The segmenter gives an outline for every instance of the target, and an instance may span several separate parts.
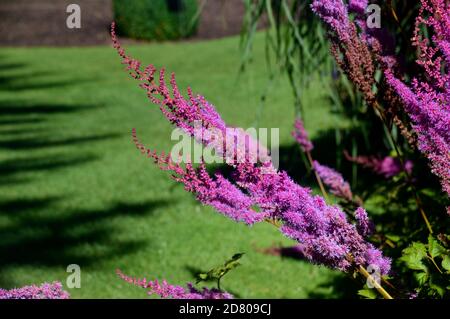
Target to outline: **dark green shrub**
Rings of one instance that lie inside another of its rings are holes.
[[[120,34],[137,39],[158,40],[170,40],[188,37],[196,31],[197,24],[196,17],[198,6],[197,0],[114,0],[114,13],[118,31]]]

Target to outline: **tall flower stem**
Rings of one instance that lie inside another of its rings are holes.
[[[405,165],[405,161],[396,141],[393,136],[387,124],[387,120],[383,113],[379,104],[375,101],[374,107],[383,123],[386,129],[387,134],[389,138],[400,161],[401,166],[407,177],[408,184],[412,187],[412,191],[418,208],[421,215],[427,227],[430,234],[434,234],[433,233],[432,227],[426,214],[422,206],[422,203],[417,190],[412,180],[410,173],[406,170]]]
[[[313,161],[312,156],[310,151],[307,151],[306,154],[311,167],[313,169],[317,182],[324,197],[327,202],[329,202],[328,194],[327,193],[325,189],[322,181],[320,177],[316,171],[313,167]]]
[[[376,281],[368,272],[364,267],[360,265],[358,268],[358,272],[371,282],[372,284],[379,293],[379,294],[383,296],[384,299],[393,299],[393,297]]]

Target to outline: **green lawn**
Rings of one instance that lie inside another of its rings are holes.
[[[125,73],[114,50],[109,47],[84,48],[9,48],[0,50],[0,286],[5,288],[47,281],[59,280],[65,283],[67,264],[80,264],[82,271],[82,288],[69,290],[73,298],[119,298],[146,297],[143,290],[130,286],[116,277],[115,269],[120,268],[127,274],[152,278],[165,278],[172,283],[183,284],[193,280],[193,271],[207,269],[222,262],[236,252],[246,252],[242,266],[226,276],[221,287],[241,297],[256,298],[274,297],[279,298],[336,297],[354,295],[341,287],[349,285],[343,275],[299,260],[262,254],[258,249],[280,244],[289,245],[290,241],[283,238],[276,229],[265,223],[251,228],[230,221],[208,207],[204,207],[137,151],[130,138],[130,130],[135,127],[144,143],[154,149],[169,151],[174,142],[170,141],[171,128],[157,108],[148,101],[144,92]],[[254,123],[260,107],[259,97],[267,81],[262,36],[257,38],[254,63],[243,76],[236,78],[239,62],[238,38],[196,43],[129,45],[128,51],[145,62],[176,72],[181,88],[189,84],[195,91],[204,95],[216,106],[228,124],[246,128],[254,125],[279,128],[283,155],[296,165],[302,164],[290,135],[294,114],[291,90],[286,80],[279,80],[271,91],[259,121]],[[306,122],[312,136],[337,124],[336,120],[323,114],[329,106],[318,86],[314,84],[305,97],[307,108]]]

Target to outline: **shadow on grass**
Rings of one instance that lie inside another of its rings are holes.
[[[116,218],[123,216],[130,217],[143,217],[152,215],[157,208],[171,204],[167,201],[151,201],[140,203],[129,203],[119,202],[112,205],[108,208],[96,210],[66,210],[62,213],[52,206],[64,198],[47,198],[43,199],[19,199],[0,201],[0,217],[7,216],[10,222],[0,227],[2,238],[0,245],[0,268],[4,270],[16,266],[51,267],[60,267],[64,270],[67,265],[75,263],[83,267],[88,267],[103,260],[133,253],[148,243],[137,240],[122,240],[118,238],[118,229],[112,221]],[[11,279],[0,276],[0,287],[15,285]]]
[[[83,143],[90,143],[119,137],[121,134],[100,134],[98,135],[94,135],[77,137],[63,138],[53,139],[55,138],[31,137],[11,138],[4,140],[0,140],[0,149],[15,150],[20,150],[41,149],[50,147],[67,146],[75,145]]]
[[[78,209],[74,207],[67,208],[59,203],[65,201],[67,194],[61,193],[61,197],[29,197],[22,185],[30,186],[35,178],[42,177],[38,172],[50,173],[57,172],[63,173],[73,167],[101,159],[101,155],[94,152],[84,153],[80,152],[79,144],[94,143],[118,137],[118,134],[86,134],[58,137],[58,133],[49,124],[60,119],[60,115],[82,116],[102,105],[60,104],[45,103],[52,98],[46,95],[44,102],[29,98],[20,98],[24,91],[33,90],[37,93],[48,93],[43,90],[59,86],[71,85],[72,81],[59,82],[41,81],[24,73],[21,69],[26,71],[27,65],[18,63],[9,63],[1,56],[0,63],[0,91],[14,92],[11,99],[0,98],[0,150],[5,156],[0,159],[0,188],[16,186],[13,192],[2,193],[0,200],[0,287],[8,288],[15,285],[14,278],[6,278],[7,270],[16,267],[66,267],[70,264],[75,263],[83,267],[88,267],[104,260],[132,253],[147,243],[136,239],[122,239],[118,236],[120,229],[117,220],[120,216],[131,217],[143,217],[151,215],[158,207],[170,205],[168,201],[149,201],[140,203],[120,202],[109,204],[105,202],[104,208],[96,210]],[[60,146],[65,148],[56,154],[52,149],[51,154],[45,151]],[[51,184],[51,174],[44,174],[42,178],[46,178]]]
[[[0,162],[0,186],[18,184],[32,181],[20,175],[40,171],[50,171],[65,168],[86,163],[100,159],[100,156],[95,156],[91,154],[81,154],[76,147],[81,144],[100,142],[104,140],[115,138],[120,135],[114,133],[104,134],[96,134],[58,137],[58,132],[45,124],[55,121],[57,116],[67,114],[81,117],[80,112],[85,113],[101,107],[100,105],[66,104],[56,104],[41,102],[37,99],[21,99],[21,92],[8,99],[0,98],[0,151],[4,151],[9,156]],[[36,90],[37,92],[57,86],[74,84],[75,80],[64,82],[42,82],[40,79],[23,72],[28,72],[28,64],[8,61],[11,57],[2,55],[0,59],[0,90],[13,92],[17,91]],[[44,156],[36,156],[34,152],[57,147],[65,147],[64,153]],[[44,75],[53,75],[48,72]]]
[[[333,274],[327,281],[323,283],[318,285],[314,291],[309,291],[307,299],[361,299],[358,295],[358,290],[362,289],[363,283],[359,283],[356,279],[352,279],[350,274]],[[331,288],[331,291],[326,291],[326,290]]]
[[[0,174],[2,177],[0,180],[0,186],[5,185],[11,185],[15,183],[22,183],[28,180],[28,179],[22,175],[28,172],[49,171],[53,171],[62,169],[76,165],[81,165],[97,159],[99,157],[93,156],[63,156],[33,156],[25,158],[15,159],[11,159],[0,161]]]

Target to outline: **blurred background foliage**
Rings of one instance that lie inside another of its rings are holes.
[[[120,34],[132,38],[150,40],[174,40],[182,38],[186,38],[194,34],[198,23],[199,5],[197,0],[135,0],[131,1],[125,0],[114,0],[113,7],[115,20]]]

